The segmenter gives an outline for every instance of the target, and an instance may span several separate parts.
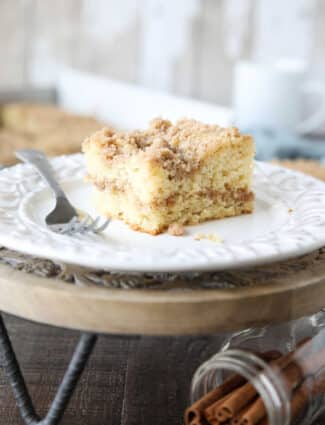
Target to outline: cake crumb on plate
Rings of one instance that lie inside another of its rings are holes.
[[[181,236],[185,234],[185,227],[178,223],[174,223],[174,224],[169,225],[168,229],[168,233],[173,236]]]
[[[208,240],[217,243],[222,243],[223,241],[223,239],[219,236],[216,234],[212,233],[208,234],[199,233],[194,236],[194,239],[199,241],[200,240]]]

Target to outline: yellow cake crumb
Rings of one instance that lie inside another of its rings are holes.
[[[211,233],[209,234],[199,233],[194,236],[194,239],[199,241],[202,240],[208,240],[217,243],[222,243],[223,241],[223,239],[219,236],[216,234]]]
[[[181,225],[177,223],[172,223],[174,224],[170,224],[168,228],[168,232],[170,235],[177,236],[181,236],[185,234],[185,230],[184,226]]]

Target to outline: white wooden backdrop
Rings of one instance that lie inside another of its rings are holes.
[[[321,75],[325,58],[325,0],[0,0],[0,89],[30,84],[49,85],[55,82],[58,64],[65,64],[123,80],[132,81],[150,87],[226,104],[230,103],[231,81],[234,62],[240,58],[271,59],[281,56],[300,57],[310,61],[312,71]]]

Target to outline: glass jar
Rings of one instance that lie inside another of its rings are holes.
[[[223,424],[238,425],[310,425],[325,409],[325,315],[323,311],[315,315],[282,325],[265,327],[260,329],[249,329],[232,335],[225,342],[220,352],[215,355],[199,367],[193,377],[191,389],[191,407],[186,411],[185,418],[187,424],[196,425],[208,423],[215,425]]]

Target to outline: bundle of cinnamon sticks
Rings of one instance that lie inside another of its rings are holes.
[[[186,410],[185,415],[185,425],[269,425],[266,408],[263,401],[252,384],[239,375],[235,374],[225,380],[223,384],[209,392]],[[313,352],[310,338],[298,343],[296,350],[284,355],[277,351],[256,354],[271,366],[280,376],[290,396],[291,410],[291,424],[298,419],[306,410],[311,399],[325,393],[325,350]]]

